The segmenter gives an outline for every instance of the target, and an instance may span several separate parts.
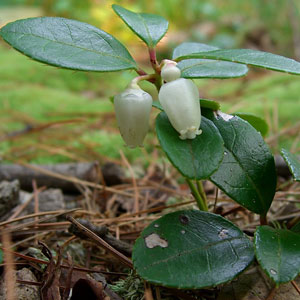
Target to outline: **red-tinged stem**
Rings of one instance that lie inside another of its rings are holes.
[[[153,68],[157,74],[160,74],[160,70],[159,65],[157,61],[156,55],[156,51],[155,48],[148,48],[150,60],[151,64]]]
[[[156,87],[158,92],[160,90],[162,83],[161,76],[160,78],[161,68],[157,60],[156,56],[156,52],[155,48],[148,48],[149,55],[151,64],[157,76],[155,79],[155,81],[151,81]]]
[[[265,215],[261,215],[260,218],[260,223],[261,227],[263,225],[268,225],[267,216]]]
[[[137,73],[141,76],[148,75],[145,71],[139,68],[139,69],[136,70]]]

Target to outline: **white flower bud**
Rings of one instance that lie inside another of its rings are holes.
[[[201,112],[200,107],[199,94],[197,86],[191,80],[180,78],[165,84],[161,88],[158,96],[159,100],[171,123],[175,130],[180,133],[180,138],[184,140],[185,139],[193,139],[202,132],[199,128],[201,121]]]
[[[180,78],[181,74],[181,73],[180,69],[176,66],[177,64],[176,62],[168,60],[166,60],[164,65],[162,68],[161,72],[161,76],[164,81],[169,82]]]
[[[115,110],[117,121],[121,135],[128,147],[133,148],[143,145],[143,141],[148,131],[150,114],[152,106],[152,99],[151,95],[145,92],[136,85],[128,88],[122,93],[115,96],[114,101]]]

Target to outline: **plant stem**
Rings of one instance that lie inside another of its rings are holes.
[[[197,189],[194,185],[190,179],[186,178],[186,181],[188,184],[195,199],[200,210],[205,211],[207,211],[207,207],[203,199]]]
[[[148,75],[143,75],[136,77],[132,80],[128,86],[128,87],[133,88],[138,88],[138,85],[137,84],[141,81],[146,80],[151,82],[155,81],[156,77],[156,74],[146,74]]]
[[[158,92],[159,92],[161,87],[163,83],[161,77],[159,76],[157,76],[154,84],[155,84],[156,87]]]
[[[214,206],[213,211],[215,213],[217,208],[218,194],[219,189],[216,187],[215,198]]]
[[[151,83],[154,83],[157,89],[157,91],[159,91],[162,85],[162,80],[160,74],[161,72],[161,68],[157,60],[156,56],[156,52],[155,48],[148,48],[149,55],[150,61],[152,67],[155,72],[156,76],[155,81]]]
[[[148,74],[143,70],[140,68],[135,71],[141,76],[146,75]]]
[[[159,65],[157,61],[156,55],[156,51],[155,48],[148,48],[149,55],[150,59],[150,64],[151,62],[152,67],[157,74],[160,74],[160,69]]]
[[[198,180],[196,180],[197,189],[199,193],[203,200],[204,204],[206,208],[206,211],[208,211],[207,202],[207,198],[204,190],[203,187],[202,181]]]
[[[267,216],[265,215],[260,215],[260,223],[261,227],[263,225],[268,225]]]

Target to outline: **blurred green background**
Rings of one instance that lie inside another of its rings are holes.
[[[130,150],[124,147],[116,126],[110,97],[122,91],[136,74],[132,71],[104,74],[69,71],[43,65],[30,60],[0,41],[0,159],[16,162],[20,159],[31,162],[48,163],[73,160],[82,161],[96,159],[102,161],[119,160],[121,149],[130,160],[136,159],[138,163],[147,163],[158,143],[154,134],[154,111],[150,134],[146,137],[145,148]],[[221,0],[199,1],[195,0],[135,1],[67,0],[0,0],[0,26],[17,19],[38,16],[59,16],[71,18],[90,23],[113,35],[127,46],[132,55],[145,69],[149,68],[147,50],[143,44],[122,22],[113,12],[111,5],[115,3],[134,11],[160,14],[170,22],[169,31],[158,46],[158,59],[170,57],[173,47],[185,41],[192,41],[210,44],[223,48],[249,48],[267,51],[300,60],[300,1],[292,0],[251,0],[247,1],[233,0]],[[257,69],[252,69],[246,77],[227,80],[197,80],[201,96],[221,102],[223,110],[230,113],[241,111],[254,113],[266,119],[270,128],[267,139],[275,154],[283,145],[295,153],[300,152],[300,126],[299,122],[300,102],[300,77]],[[148,83],[143,87],[153,93],[153,89]]]

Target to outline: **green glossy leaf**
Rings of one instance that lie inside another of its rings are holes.
[[[250,123],[255,129],[261,133],[264,138],[267,134],[269,129],[268,126],[268,125],[264,119],[260,118],[260,117],[250,113],[243,113],[239,112],[233,114],[235,115]]]
[[[113,5],[112,7],[117,14],[128,26],[133,32],[137,35],[151,48],[155,46],[161,39],[167,31],[168,27],[168,21],[162,17],[158,15],[151,14],[145,13],[135,13],[128,10],[118,5]]]
[[[137,272],[141,277],[150,282],[169,287],[195,289],[214,286],[231,280],[249,266],[253,260],[254,256],[253,246],[249,239],[245,236],[241,230],[232,223],[221,216],[206,212],[194,210],[187,210],[185,211],[179,211],[165,215],[152,223],[144,230],[141,235],[136,241],[133,252],[133,262]]]
[[[248,70],[247,66],[240,64],[221,61],[208,60],[202,59],[191,59],[187,60],[180,61],[177,65],[181,71],[181,77],[188,78],[215,78],[219,79],[234,78],[243,76],[247,74]]]
[[[277,229],[267,226],[261,226],[256,230],[255,237],[255,250],[257,259],[263,269],[267,274],[277,285],[291,281],[300,273],[300,235],[291,231],[283,229]]]
[[[276,71],[284,72],[293,74],[298,75],[300,74],[300,63],[292,59],[270,53],[249,49],[229,49],[225,50],[224,49],[220,50],[209,50],[205,52],[201,52],[182,55],[176,58],[176,61],[180,61],[188,59],[206,59],[226,61],[239,63],[268,69]]]
[[[0,248],[0,262],[2,265],[3,261],[3,252]]]
[[[295,180],[296,181],[300,181],[300,162],[295,154],[290,153],[289,151],[285,149],[281,149],[281,154],[286,162]]]
[[[291,229],[291,231],[295,232],[296,233],[300,233],[300,222],[298,222],[298,223],[294,225]]]
[[[35,60],[48,64],[69,69],[104,72],[115,71],[137,68],[136,63],[127,50],[119,41],[109,34],[91,25],[77,21],[63,18],[47,17],[41,17],[19,20],[8,24],[1,29],[0,34],[4,40],[17,50]]]
[[[152,106],[162,111],[163,111],[163,109],[159,101],[153,101]]]
[[[192,42],[184,42],[176,47],[173,51],[172,58],[173,59],[186,55],[193,53],[205,52],[210,51],[219,50],[219,48],[217,47],[205,44]]]
[[[202,134],[193,139],[181,140],[178,133],[172,126],[168,119],[167,115],[163,112],[158,115],[156,122],[156,131],[161,146],[171,162],[183,176],[192,179],[207,179],[211,174],[217,170],[222,160],[224,150],[222,138],[217,129],[212,122],[204,117],[202,118],[201,123]]]
[[[210,178],[218,187],[234,200],[251,211],[263,215],[267,212],[272,202],[275,193],[276,185],[276,172],[274,158],[262,137],[249,123],[236,116],[229,115],[219,112],[218,116],[211,114],[210,118],[219,130],[225,144],[225,150],[223,160],[219,168]]]
[[[180,61],[177,66],[181,69],[182,74],[181,76],[185,78],[219,78],[221,79],[239,77],[244,76],[248,71],[247,66],[240,64],[229,62],[217,61],[202,59],[189,59]],[[173,58],[174,58],[195,53],[210,51],[218,50],[220,48],[199,43],[183,43],[174,49]]]
[[[213,100],[205,99],[198,99],[200,100],[200,104],[201,108],[207,108],[215,111],[220,109],[220,103],[217,102]],[[162,111],[164,111],[159,101],[153,101],[153,102],[152,106]]]
[[[217,111],[218,110],[220,109],[220,103],[217,102],[217,101],[206,99],[200,99],[200,104],[201,108],[206,108]]]

